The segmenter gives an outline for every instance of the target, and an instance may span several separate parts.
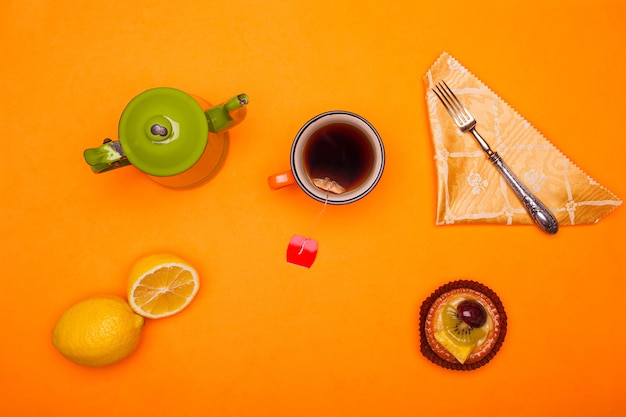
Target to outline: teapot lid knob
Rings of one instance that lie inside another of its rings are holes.
[[[155,116],[147,120],[145,127],[145,131],[148,138],[153,141],[159,142],[164,141],[168,139],[172,136],[173,130],[172,123],[167,117],[163,116]]]

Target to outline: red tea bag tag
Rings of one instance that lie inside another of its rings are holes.
[[[313,239],[309,239],[299,235],[294,235],[291,239],[288,245],[286,257],[287,257],[287,262],[308,268],[310,268],[315,260],[318,248],[318,242]]]
[[[287,262],[290,263],[308,268],[311,267],[317,255],[318,247],[318,242],[314,239],[307,238],[300,235],[293,235],[289,243],[286,254]],[[328,200],[328,193],[322,209],[321,210],[311,228],[311,234],[313,229],[327,206]]]

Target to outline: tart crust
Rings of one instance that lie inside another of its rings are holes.
[[[447,369],[458,370],[471,370],[476,369],[488,363],[499,350],[504,340],[507,329],[507,317],[500,299],[494,291],[482,284],[472,280],[456,280],[443,285],[434,291],[422,304],[420,310],[420,348],[423,355],[432,362]],[[435,339],[434,335],[438,318],[444,306],[449,302],[457,298],[474,299],[480,302],[485,308],[492,323],[489,329],[485,340],[470,356],[464,364],[460,363],[452,354]]]

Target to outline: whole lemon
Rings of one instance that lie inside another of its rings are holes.
[[[61,354],[71,361],[80,365],[94,367],[108,365],[123,359],[132,353],[139,343],[144,322],[144,318],[133,311],[126,300],[117,296],[99,296],[86,299],[71,306],[61,315],[52,332],[52,343]]]

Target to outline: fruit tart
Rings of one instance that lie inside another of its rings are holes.
[[[499,350],[504,340],[507,329],[507,317],[500,299],[495,292],[479,282],[467,280],[458,280],[443,285],[436,290],[422,303],[420,311],[420,346],[422,354],[432,362],[447,369],[458,370],[473,370],[487,364]]]

